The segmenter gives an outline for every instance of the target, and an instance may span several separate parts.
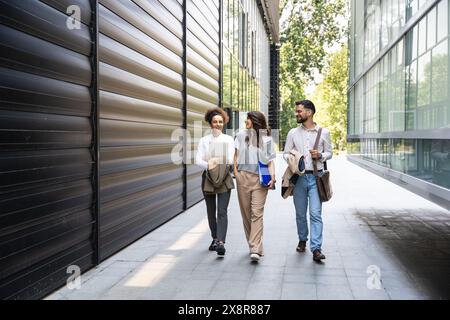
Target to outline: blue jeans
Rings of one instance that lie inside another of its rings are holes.
[[[308,232],[307,213],[308,203],[309,201],[310,224],[311,234],[310,249],[312,253],[315,250],[321,250],[323,225],[321,214],[322,210],[322,204],[320,200],[315,177],[313,174],[305,174],[304,176],[300,176],[297,181],[294,190],[293,195],[296,212],[296,219],[299,241],[308,241]]]

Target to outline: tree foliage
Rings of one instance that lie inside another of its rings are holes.
[[[280,138],[284,141],[288,130],[296,125],[294,113],[294,101],[305,98],[305,88],[314,78],[314,74],[323,70],[328,52],[327,49],[344,38],[348,26],[337,23],[337,19],[340,15],[345,20],[346,10],[346,0],[284,0],[281,1],[282,17],[286,17],[282,23],[280,61],[280,82],[281,108],[280,117],[281,131]]]
[[[346,150],[347,116],[347,98],[348,76],[348,49],[345,44],[341,49],[330,56],[323,72],[324,79],[316,88],[311,100],[315,101],[317,106],[317,115],[314,119],[323,126],[330,130],[330,132],[334,148],[338,150]]]

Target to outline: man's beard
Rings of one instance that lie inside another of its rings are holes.
[[[304,123],[307,119],[304,119],[300,117],[297,117],[297,123],[302,124],[300,123]]]

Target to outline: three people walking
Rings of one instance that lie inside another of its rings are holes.
[[[235,187],[230,172],[232,168],[236,181],[238,199],[246,238],[249,248],[249,253],[251,261],[259,261],[264,254],[263,237],[264,221],[264,207],[269,189],[275,189],[275,148],[265,116],[260,112],[248,112],[244,130],[238,133],[233,141],[232,137],[222,133],[223,127],[229,121],[228,116],[220,107],[206,111],[205,120],[211,125],[212,133],[200,139],[195,163],[203,168],[202,187],[206,203],[208,219],[212,240],[209,250],[216,251],[220,256],[225,254],[225,244],[228,222],[227,214],[231,191]],[[292,187],[296,216],[297,232],[299,241],[296,250],[300,252],[305,252],[309,234],[307,216],[307,211],[309,206],[311,236],[310,249],[313,254],[313,260],[319,262],[326,258],[322,251],[323,230],[322,213],[322,204],[319,196],[314,169],[321,175],[324,169],[324,162],[332,158],[332,145],[329,131],[323,127],[319,138],[319,127],[313,120],[316,110],[314,104],[308,100],[296,101],[296,119],[299,126],[289,131],[286,142],[284,152],[302,155],[303,170]],[[270,181],[264,186],[260,179],[260,170],[263,165],[268,166]]]

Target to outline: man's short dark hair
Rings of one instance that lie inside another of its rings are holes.
[[[303,100],[299,101],[296,101],[295,104],[296,106],[301,105],[305,108],[309,109],[313,111],[313,114],[315,114],[316,110],[315,106],[313,102],[309,100]]]

